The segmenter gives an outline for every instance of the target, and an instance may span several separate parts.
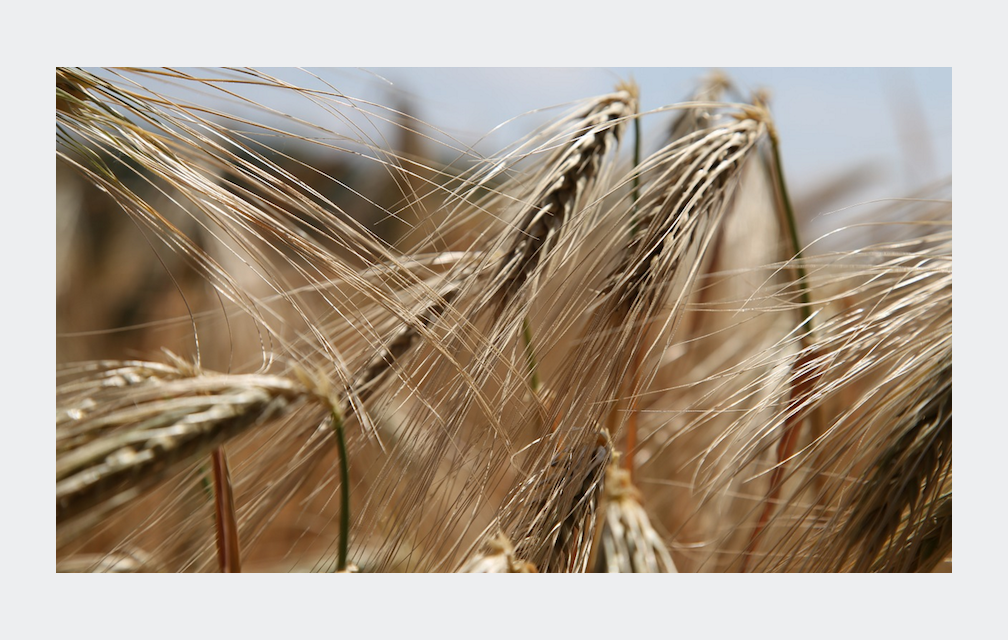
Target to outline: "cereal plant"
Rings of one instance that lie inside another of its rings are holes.
[[[765,94],[745,95],[725,74],[711,73],[680,103],[643,112],[639,87],[628,79],[604,94],[549,112],[551,119],[492,155],[483,155],[411,115],[407,107],[355,99],[313,77],[310,89],[248,68],[190,73],[169,69],[57,69],[57,199],[56,562],[58,571],[589,572],[926,572],[951,568],[952,256],[951,179],[869,208],[812,238],[794,210],[771,101]],[[277,96],[313,106],[317,119],[288,115]]]

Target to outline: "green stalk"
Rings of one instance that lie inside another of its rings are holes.
[[[640,164],[641,150],[641,134],[640,117],[634,118],[634,132],[635,136],[633,162],[636,173],[634,175],[632,191],[632,202],[631,235],[635,235],[637,230],[638,207],[640,184],[640,174],[637,170]]]
[[[208,471],[205,465],[200,465],[199,472],[201,477],[200,484],[209,502],[213,502],[214,498],[214,491],[210,477],[210,471]]]
[[[332,414],[333,423],[337,438],[337,442],[340,465],[341,495],[340,529],[337,571],[346,571],[347,564],[350,521],[350,500],[349,467],[344,427],[342,417],[334,410]]]
[[[811,301],[805,269],[802,263],[802,246],[799,241],[796,218],[785,181],[777,134],[774,128],[770,127],[769,138],[770,136],[774,172],[778,191],[780,195],[785,220],[788,230],[795,262],[794,268],[800,288],[801,310],[803,323],[807,325],[807,329],[803,343],[807,340],[807,336],[812,330],[809,322],[811,314],[810,305]]]
[[[784,219],[788,232],[795,263],[793,268],[800,291],[802,324],[806,327],[800,338],[802,351],[794,365],[794,370],[802,371],[806,364],[814,359],[814,351],[810,349],[812,332],[809,286],[802,260],[802,247],[799,240],[796,219],[785,181],[777,134],[773,124],[768,122],[768,132],[771,143],[772,167],[780,200],[778,211]],[[777,451],[778,464],[772,472],[767,500],[743,554],[741,572],[747,572],[762,534],[770,518],[774,505],[779,495],[785,471],[797,445],[799,431],[803,418],[797,413],[786,419]],[[789,403],[810,393],[814,381],[802,374],[791,389]],[[809,418],[814,434],[822,434],[820,408],[816,406],[812,408]]]

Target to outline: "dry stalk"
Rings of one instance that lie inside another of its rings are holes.
[[[217,529],[216,537],[218,556],[218,565],[221,573],[241,573],[241,561],[240,546],[231,477],[224,448],[219,446],[211,452],[215,510],[215,521]]]

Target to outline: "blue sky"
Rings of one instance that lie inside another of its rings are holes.
[[[844,206],[875,198],[900,197],[952,173],[952,68],[723,68],[745,96],[757,89],[769,90],[771,110],[780,135],[782,154],[791,191],[797,199],[858,168],[871,183],[829,206]],[[337,90],[351,97],[390,107],[406,107],[410,113],[479,153],[490,155],[564,112],[571,102],[612,91],[618,82],[632,78],[639,84],[642,112],[687,100],[709,69],[644,67],[630,68],[330,68],[305,70],[287,67],[265,70],[281,79],[302,86]],[[294,93],[244,88],[242,92],[269,106],[335,130],[346,129],[335,116]],[[674,114],[665,112],[642,119],[644,139],[665,130]],[[354,123],[377,136],[391,132],[372,116],[370,123],[360,118]],[[221,76],[230,72],[203,70],[193,72]],[[236,109],[233,105],[217,105],[224,111]]]
[[[952,68],[881,69],[877,68],[729,68],[724,70],[745,93],[760,87],[770,90],[771,108],[780,134],[785,166],[798,192],[856,166],[872,166],[879,181],[894,197],[932,180],[952,174]],[[312,70],[347,94],[389,105],[407,98],[415,115],[471,145],[499,124],[526,113],[611,91],[618,81],[633,77],[640,86],[643,112],[687,99],[707,68],[376,68]],[[483,140],[476,148],[490,154],[560,111],[530,114]],[[294,82],[309,83],[312,79],[300,70],[273,70],[279,75]],[[644,120],[646,140],[648,127],[663,127],[671,115],[663,114]]]

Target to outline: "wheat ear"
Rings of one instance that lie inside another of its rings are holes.
[[[547,164],[548,168],[539,181],[540,185],[517,218],[516,225],[509,231],[512,239],[496,275],[505,298],[513,297],[537,269],[562,228],[585,206],[584,198],[600,175],[603,159],[619,141],[626,124],[636,113],[637,89],[634,85],[615,94],[599,99],[581,115],[577,116],[577,132]]]
[[[58,389],[60,411],[56,423],[56,523],[66,531],[77,519],[94,519],[132,499],[228,441],[261,425],[288,410],[291,404],[302,402],[331,403],[297,381],[270,375],[228,375],[151,363],[133,362],[93,365],[87,379],[79,378]]]
[[[676,573],[677,569],[664,541],[654,529],[641,503],[640,492],[633,486],[629,472],[612,462],[606,471],[604,497],[599,508],[601,521],[593,548],[594,559],[589,563],[593,572],[616,573]]]

